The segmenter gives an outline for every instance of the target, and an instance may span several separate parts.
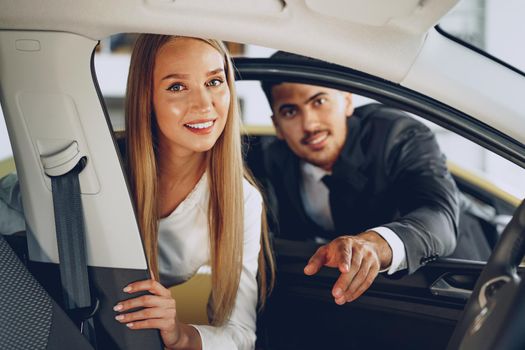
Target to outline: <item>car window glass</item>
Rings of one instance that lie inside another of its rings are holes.
[[[0,104],[0,178],[10,173],[15,171],[15,167],[12,150],[9,137],[6,126],[4,117],[3,112]]]
[[[514,207],[525,195],[525,186],[521,180],[525,174],[523,169],[474,143],[460,136],[420,118],[435,134],[442,151],[448,159],[448,164],[462,189],[465,201],[469,203],[477,216],[485,215],[483,225],[484,234],[490,231],[490,245],[496,242],[499,233],[509,219]],[[135,35],[121,34],[102,40],[95,56],[95,67],[98,81],[114,131],[124,130],[124,99],[131,47]],[[245,132],[256,137],[263,136],[271,139],[274,132],[271,120],[271,112],[259,81],[243,81],[236,83],[242,117],[245,127]],[[233,43],[226,43],[234,56],[268,57],[276,50],[256,46]],[[374,101],[366,97],[353,94],[353,103],[357,107]]]
[[[471,231],[478,230],[479,235],[468,239],[486,240],[487,252],[479,256],[453,256],[470,260],[481,260],[486,261],[502,230],[510,219],[515,208],[525,196],[525,185],[522,180],[525,176],[525,170],[490,151],[457,134],[415,115],[410,115],[429,127],[435,135],[441,150],[447,158],[447,164],[456,181],[461,193],[462,221],[460,228],[467,225]],[[272,113],[258,81],[238,81],[237,88],[242,108],[243,119],[248,126],[248,132],[252,136],[251,142],[259,143],[258,139],[254,141],[253,136],[259,134],[259,138],[272,138],[273,132],[271,117]],[[353,94],[353,100],[355,107],[361,106],[375,101],[363,96]]]
[[[0,234],[5,235],[11,235],[25,230],[25,224],[20,203],[20,193],[13,189],[17,182],[17,177],[16,170],[10,138],[7,129],[3,111],[0,104]],[[16,240],[20,240],[17,236]]]
[[[446,155],[448,160],[462,167],[463,169],[483,178],[496,187],[518,199],[522,199],[525,195],[525,183],[522,181],[525,176],[525,169],[522,168],[498,155],[455,133],[417,116],[411,115],[415,118],[426,124],[436,135],[442,151]]]
[[[504,1],[490,0],[461,0],[447,15],[440,20],[439,27],[446,32],[481,50],[486,52],[524,72],[525,72],[525,46],[520,44],[523,40],[525,32],[525,24],[522,19],[525,12],[525,3],[521,0],[508,0]]]
[[[525,195],[525,184],[522,180],[525,176],[525,170],[511,162],[473,142],[453,132],[415,115],[410,115],[427,125],[435,134],[442,150],[448,160],[459,165],[463,168],[484,178],[514,197],[522,199]],[[239,81],[236,85],[241,105],[243,122],[248,125],[267,126],[272,126],[270,108],[258,81]],[[353,94],[353,105],[357,107],[377,101],[364,96]]]
[[[250,126],[263,126],[270,127],[273,125],[270,117],[272,113],[265,96],[261,88],[261,84],[257,81],[242,80],[236,82],[236,86],[242,113],[242,119],[244,123]],[[353,103],[355,107],[370,103],[375,101],[367,97],[353,94]]]

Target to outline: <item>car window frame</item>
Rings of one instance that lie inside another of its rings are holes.
[[[296,82],[324,86],[361,95],[417,115],[459,135],[495,153],[520,167],[525,169],[525,145],[509,136],[463,112],[434,99],[395,83],[349,68],[316,60],[308,62],[291,59],[278,59],[237,57],[234,61],[237,80],[249,80],[264,81],[262,80]]]
[[[292,59],[277,60],[266,58],[235,57],[236,81],[260,81],[267,80],[281,82],[285,81],[318,85],[346,91],[364,96],[414,114],[436,124],[473,142],[525,169],[525,146],[517,141],[486,124],[462,112],[436,100],[394,83],[352,69],[321,61],[312,61],[307,63]],[[445,257],[439,257],[437,264],[451,264],[455,266],[475,266],[486,265],[487,261],[475,261],[471,260]]]
[[[525,77],[525,72],[524,72],[516,67],[497,57],[478,47],[477,47],[450,33],[439,24],[434,27],[437,32],[446,38],[452,41],[489,59],[507,68],[524,77]]]

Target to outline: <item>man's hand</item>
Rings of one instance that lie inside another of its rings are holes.
[[[380,235],[373,231],[368,231],[355,236],[340,236],[329,243],[320,247],[310,259],[304,270],[305,274],[312,275],[318,272],[322,266],[338,268],[341,273],[332,290],[332,294],[337,304],[342,305],[347,302],[350,302],[356,299],[367,290],[377,276],[380,269],[390,266],[392,258],[392,251],[389,245]]]

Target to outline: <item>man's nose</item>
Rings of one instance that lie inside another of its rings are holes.
[[[191,98],[192,105],[191,106],[194,112],[201,114],[205,114],[210,112],[212,104],[212,99],[209,92],[205,88],[201,88],[193,91]]]
[[[310,110],[306,109],[304,110],[303,111],[302,118],[303,130],[307,132],[311,132],[317,130],[319,126],[319,120],[317,117],[316,113]]]

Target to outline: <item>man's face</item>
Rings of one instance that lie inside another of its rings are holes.
[[[273,115],[272,119],[279,139],[283,139],[298,157],[310,163],[329,171],[337,159],[345,142],[347,131],[346,120],[353,112],[353,108],[351,94],[337,90],[324,87],[294,83],[282,83],[272,87],[272,96],[273,100],[272,107]]]

